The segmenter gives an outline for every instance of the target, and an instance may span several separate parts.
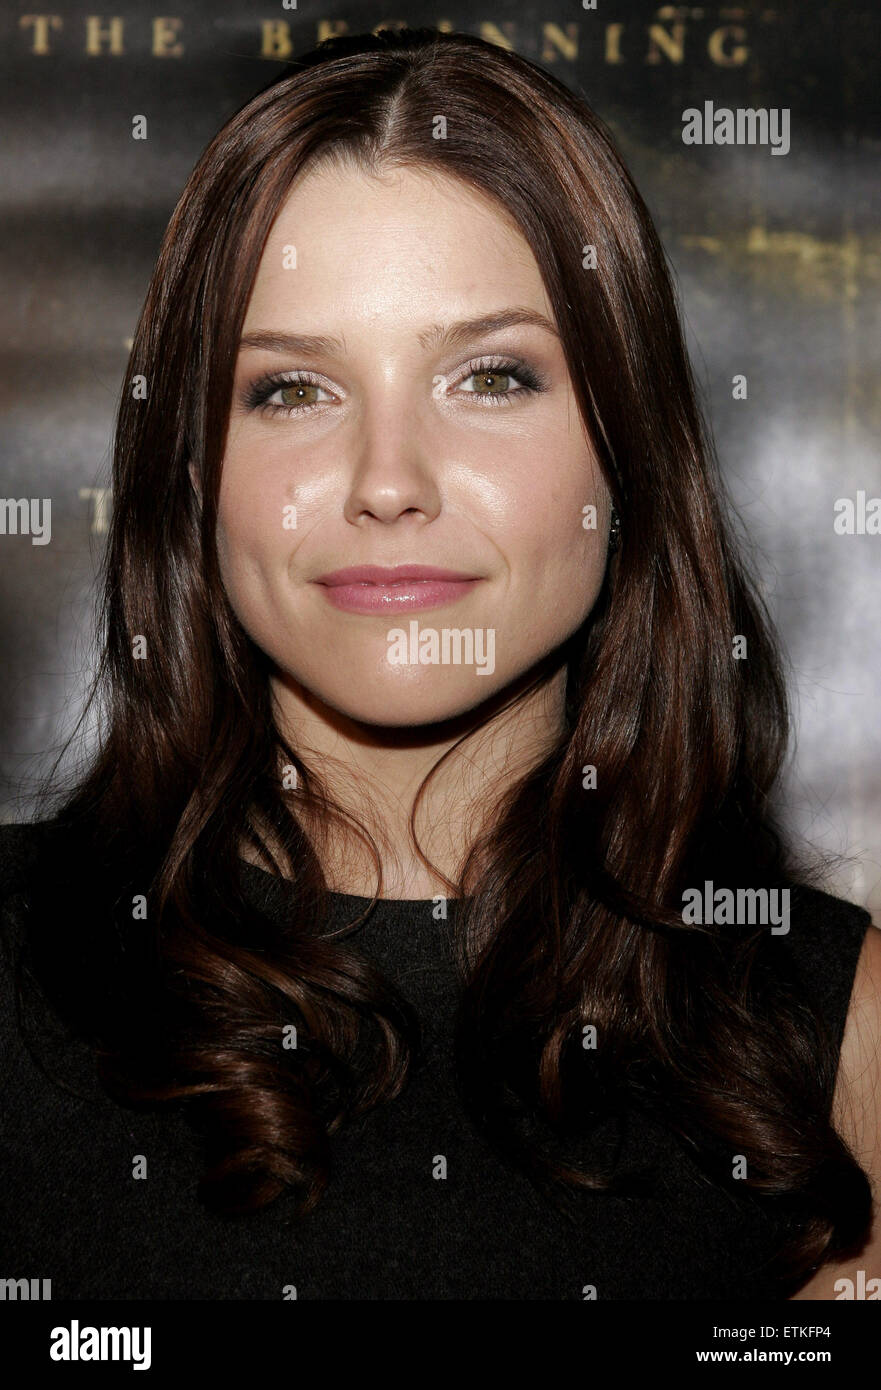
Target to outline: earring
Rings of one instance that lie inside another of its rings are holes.
[[[620,517],[617,511],[613,506],[611,510],[609,533],[608,548],[610,553],[617,551],[620,543],[621,524]]]

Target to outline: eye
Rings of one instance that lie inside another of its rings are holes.
[[[468,364],[468,375],[460,379],[460,385],[472,381],[477,385],[461,393],[479,398],[481,405],[495,406],[513,404],[513,397],[524,396],[545,390],[547,385],[542,377],[524,362],[505,359],[483,359]],[[518,382],[519,386],[512,390],[511,382]]]
[[[547,381],[527,363],[515,359],[483,358],[468,364],[466,374],[459,378],[459,388],[451,393],[472,397],[483,406],[512,405],[517,397],[524,397],[547,389]],[[264,414],[292,417],[304,414],[325,404],[334,397],[311,373],[298,372],[286,374],[271,374],[256,380],[243,393],[244,408]],[[476,385],[469,389],[461,386],[473,381]]]
[[[273,393],[281,397],[280,404],[284,407],[319,404],[318,395],[324,388],[316,383],[303,380],[297,380],[281,386]]]
[[[330,398],[330,392],[310,375],[303,372],[290,375],[278,375],[263,377],[253,383],[245,392],[244,402],[247,408],[270,414],[281,413],[285,415],[302,414],[326,402],[318,398],[318,393],[323,392]],[[273,401],[272,397],[279,397],[279,401]]]

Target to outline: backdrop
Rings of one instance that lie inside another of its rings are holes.
[[[362,0],[170,2],[159,13],[133,0],[117,0],[112,14],[55,2],[45,14],[4,4],[0,12],[3,138],[0,154],[3,451],[0,508],[3,819],[30,818],[34,783],[78,716],[91,665],[94,576],[106,533],[111,430],[130,342],[164,227],[194,161],[223,121],[279,71],[285,59],[329,35],[403,23],[472,31],[539,62],[582,93],[609,124],[659,227],[677,278],[691,352],[724,471],[791,664],[797,739],[781,797],[791,826],[823,850],[842,855],[833,887],[876,910],[881,904],[881,727],[879,719],[881,580],[879,425],[879,140],[881,7],[876,0],[656,6],[637,0],[547,0],[493,4],[398,3],[392,11]],[[754,143],[726,143],[722,111],[767,112]],[[689,109],[701,113],[703,143],[685,143],[683,134],[698,131]],[[132,139],[136,115],[147,117],[147,139]]]

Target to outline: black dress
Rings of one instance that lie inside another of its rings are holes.
[[[456,982],[448,948],[449,922],[435,920],[431,901],[381,901],[358,932],[357,942],[415,1006],[426,1035],[404,1090],[332,1138],[333,1178],[315,1210],[298,1225],[284,1197],[254,1215],[227,1217],[208,1212],[194,1195],[200,1169],[197,1138],[181,1113],[132,1111],[109,1100],[94,1078],[91,1049],[68,1033],[36,992],[18,999],[11,962],[32,875],[47,872],[36,853],[37,827],[9,826],[0,829],[4,938],[0,1002],[2,1069],[0,1089],[0,1275],[10,1278],[51,1279],[52,1299],[546,1299],[739,1299],[783,1297],[765,1267],[781,1242],[781,1226],[755,1197],[718,1188],[695,1166],[680,1141],[640,1114],[632,1120],[625,1144],[642,1159],[656,1160],[659,1188],[649,1197],[582,1193],[575,1226],[543,1199],[528,1180],[499,1158],[472,1125],[458,1099],[449,1062]],[[840,1047],[856,964],[870,917],[861,908],[806,889],[793,905],[789,935],[780,939]],[[272,913],[284,914],[292,886],[247,864],[242,870],[249,897]],[[368,900],[334,894],[333,911],[339,923],[358,917]],[[69,904],[69,931],[75,934],[89,903]],[[26,1012],[26,1036],[39,1038],[36,1060],[22,1035],[20,1003]],[[146,1159],[146,1178],[132,1176],[138,1155]]]

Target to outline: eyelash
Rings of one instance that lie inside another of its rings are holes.
[[[519,389],[493,394],[466,392],[462,394],[476,396],[491,407],[513,405],[512,397],[535,394],[547,390],[546,379],[526,363],[515,359],[482,358],[468,364],[468,369],[458,384],[468,381],[472,376],[492,373],[511,376],[521,383]],[[328,389],[308,371],[298,373],[267,375],[257,380],[246,390],[244,401],[247,408],[261,413],[291,416],[304,414],[327,404],[321,401],[294,405],[270,404],[268,398],[279,389],[300,386],[309,386]]]

